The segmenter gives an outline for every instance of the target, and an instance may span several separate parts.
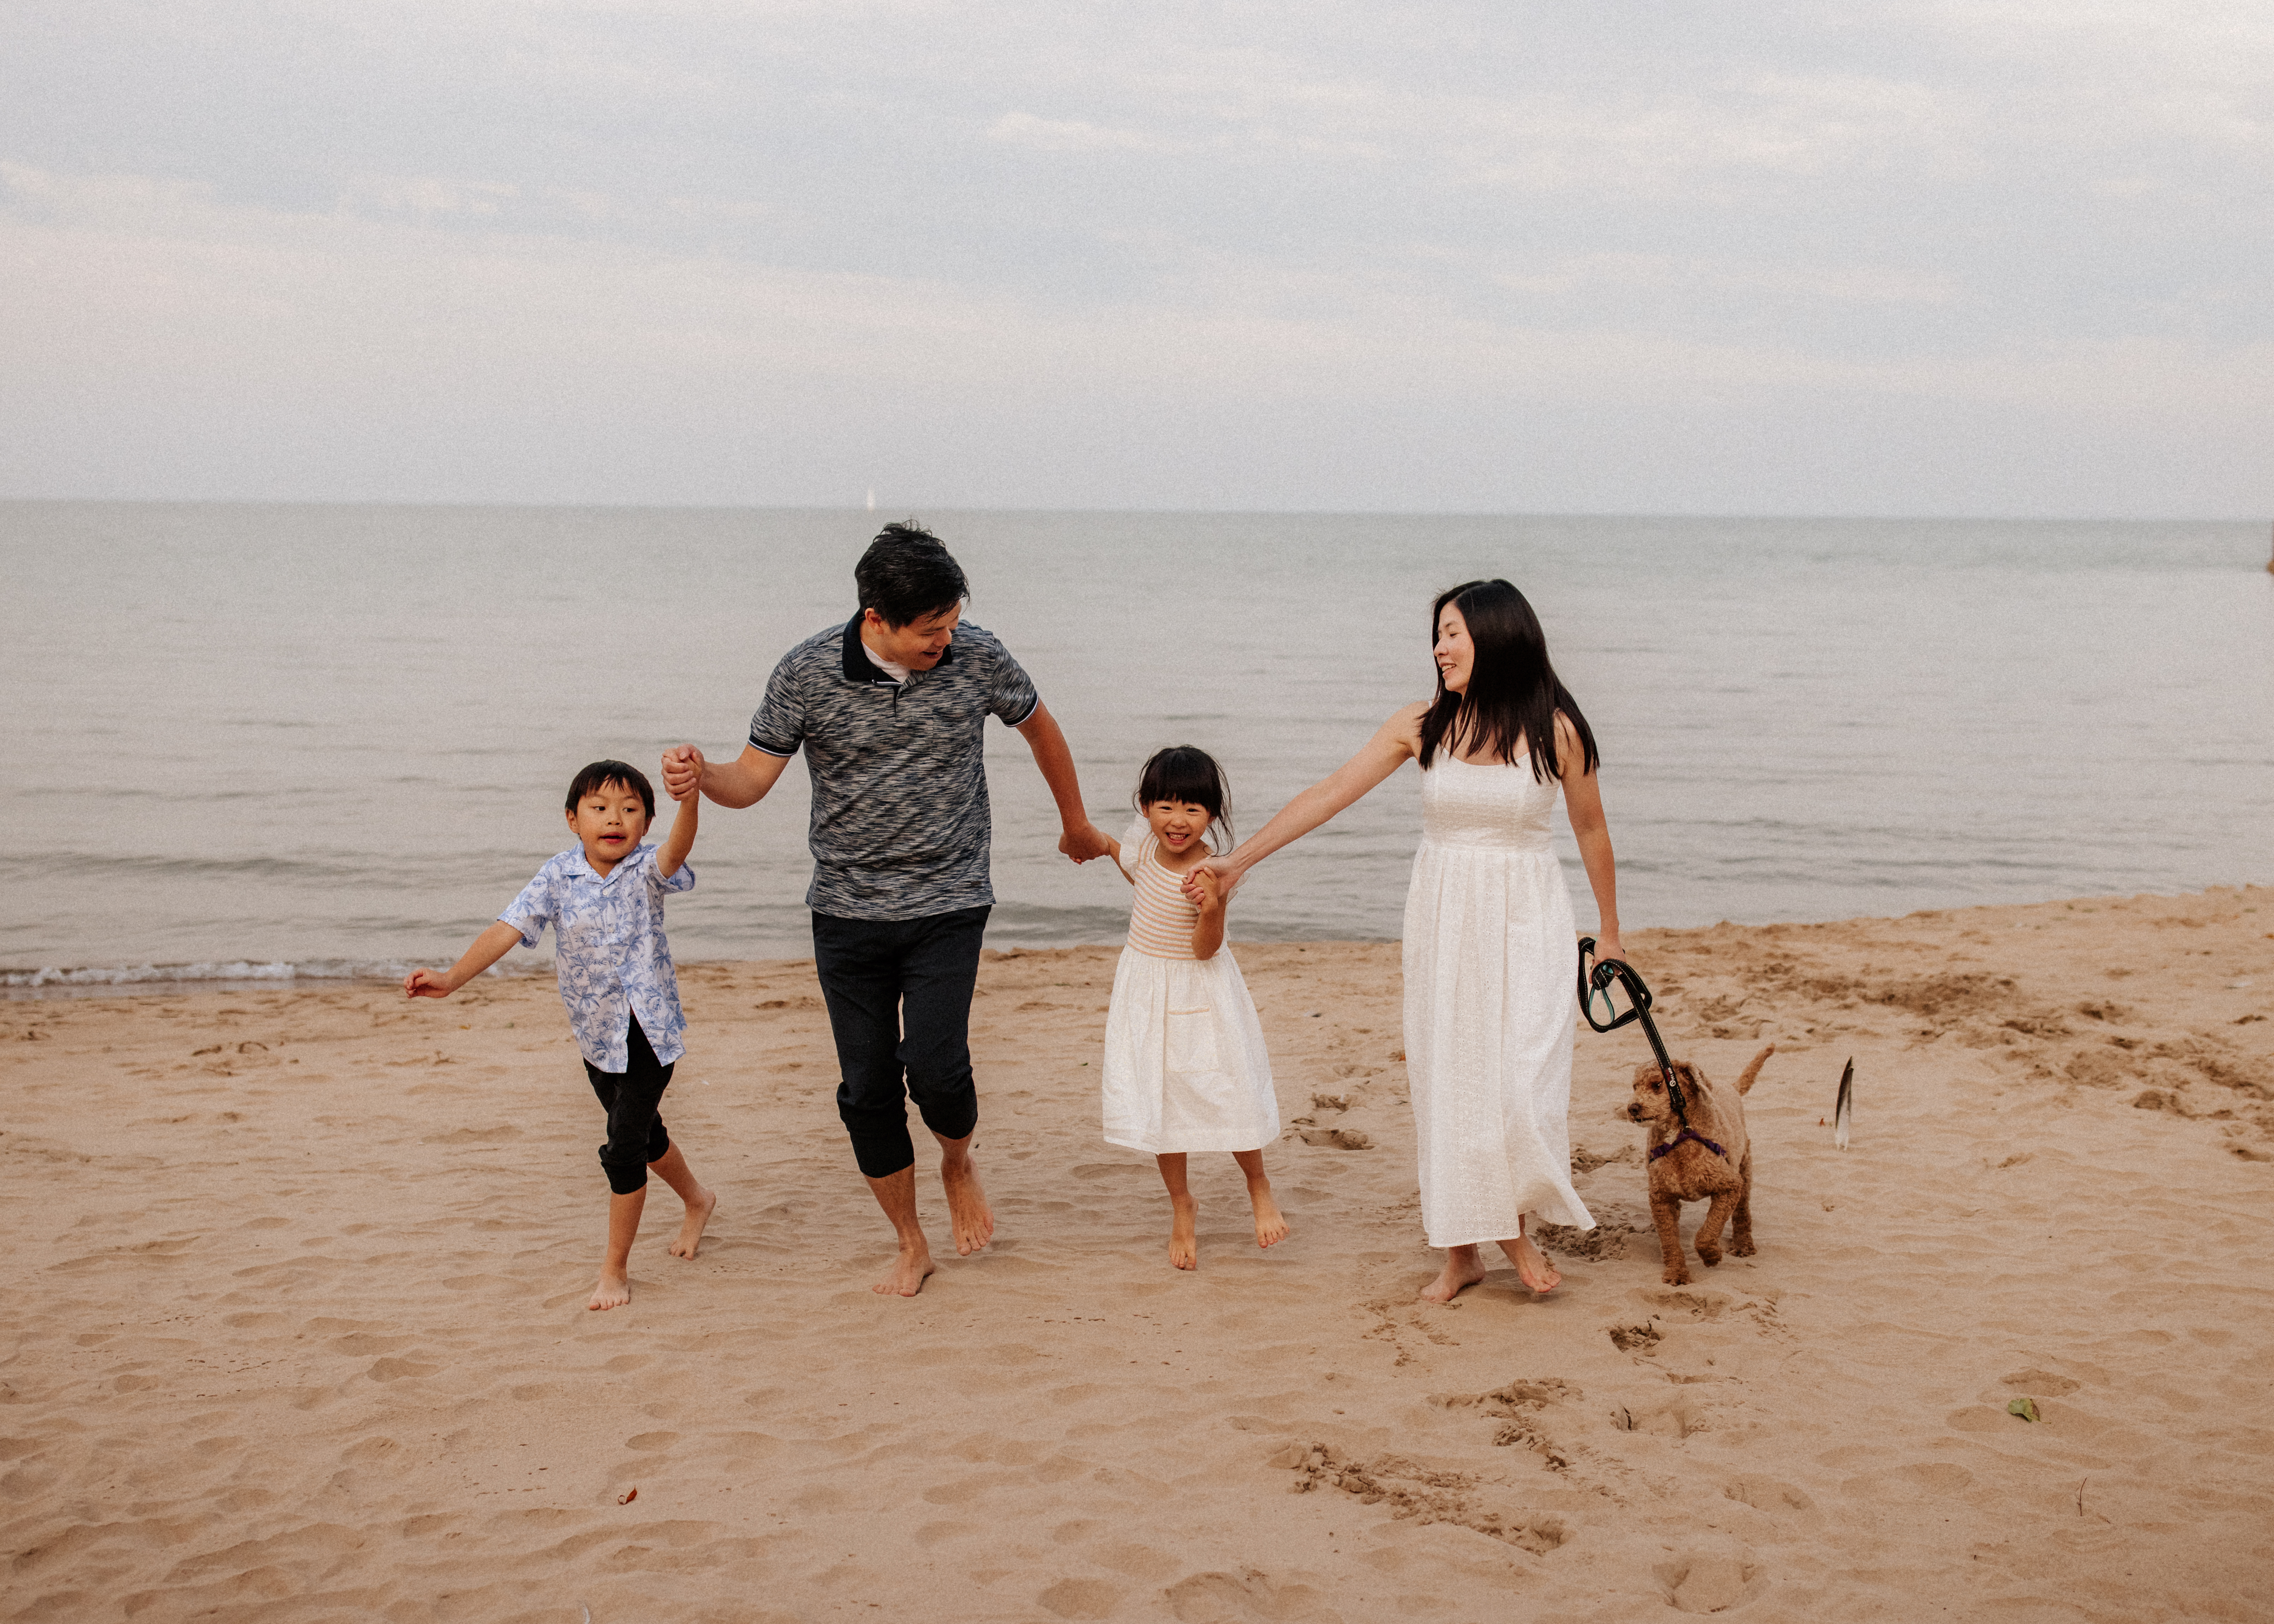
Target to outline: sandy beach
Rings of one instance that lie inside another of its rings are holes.
[[[1167,1208],[1150,1162],[1102,1143],[1095,1082],[1111,950],[990,953],[975,1010],[983,1164],[1000,1225],[988,1253],[943,1266],[917,1300],[875,1297],[890,1244],[833,1115],[834,1059],[809,964],[703,964],[683,971],[690,1041],[665,1118],[723,1203],[698,1260],[667,1258],[677,1204],[654,1188],[628,1310],[586,1312],[602,1232],[601,1125],[549,978],[486,981],[439,1005],[361,984],[5,1004],[4,1218],[13,1241],[0,1379],[0,1619],[463,1620],[1645,1620],[1674,1610],[1765,1620],[2265,1620],[2274,1531],[2274,890],[1946,911],[1896,920],[1630,934],[1673,1048],[1725,1081],[1766,1041],[1778,1046],[1750,1101],[1759,1252],[1663,1288],[1643,1194],[1639,1131],[1617,1119],[1641,1038],[1581,1034],[1572,1120],[1579,1187],[1601,1228],[1544,1238],[1567,1284],[1534,1302],[1504,1269],[1448,1309],[1413,1300],[1435,1267],[1418,1232],[1394,944],[1238,946],[1272,1045],[1287,1133],[1269,1160],[1294,1237],[1259,1254],[1229,1157],[1193,1159],[1204,1252],[1195,1275],[1166,1266]],[[1846,1059],[1858,1079],[1855,1144],[1836,1151],[1826,1117]]]

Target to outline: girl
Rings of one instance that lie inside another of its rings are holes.
[[[1430,619],[1438,680],[1434,699],[1402,709],[1339,771],[1297,796],[1248,842],[1186,877],[1188,897],[1230,886],[1264,856],[1329,820],[1412,758],[1422,767],[1423,838],[1415,860],[1404,928],[1404,1032],[1426,1238],[1448,1252],[1443,1269],[1420,1295],[1442,1303],[1486,1276],[1479,1246],[1497,1243],[1528,1288],[1545,1294],[1561,1277],[1525,1232],[1526,1217],[1587,1229],[1593,1222],[1570,1184],[1569,1095],[1575,1024],[1575,930],[1568,891],[1549,841],[1549,820],[1561,792],[1598,907],[1600,960],[1622,959],[1613,855],[1596,779],[1599,756],[1587,722],[1551,665],[1540,623],[1524,596],[1505,580],[1470,582],[1439,596]]]
[[[1172,1204],[1171,1264],[1187,1271],[1197,1267],[1196,1207],[1186,1183],[1188,1152],[1231,1152],[1246,1178],[1259,1247],[1269,1248],[1290,1233],[1263,1170],[1261,1149],[1281,1132],[1268,1055],[1255,1009],[1231,953],[1224,949],[1225,887],[1198,866],[1209,855],[1207,833],[1220,826],[1229,845],[1228,790],[1217,763],[1196,748],[1177,747],[1157,752],[1146,764],[1133,801],[1141,816],[1111,853],[1134,892],[1127,944],[1118,967],[1109,1013],[1103,1077],[1104,1134],[1108,1142],[1155,1154]]]

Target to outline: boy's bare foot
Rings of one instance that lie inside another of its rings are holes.
[[[589,1311],[606,1311],[628,1304],[631,1298],[628,1274],[604,1269],[593,1294],[587,1305]]]
[[[1259,1189],[1251,1187],[1249,1192],[1254,1215],[1257,1242],[1260,1248],[1268,1248],[1284,1239],[1291,1232],[1291,1227],[1284,1219],[1268,1184]]]
[[[877,1294],[911,1297],[920,1293],[925,1281],[936,1270],[927,1245],[919,1240],[913,1248],[904,1246],[898,1255],[893,1270],[886,1279],[873,1285],[871,1290]]]
[[[1174,1267],[1184,1270],[1193,1270],[1197,1268],[1196,1202],[1188,1197],[1180,1200],[1172,1198],[1172,1230],[1169,1246],[1169,1259]]]
[[[691,1259],[697,1256],[702,1237],[718,1202],[716,1192],[705,1189],[697,1201],[688,1203],[680,1231],[668,1249],[671,1255]]]
[[[1502,1249],[1509,1256],[1524,1284],[1537,1294],[1545,1295],[1562,1284],[1562,1276],[1548,1259],[1528,1237],[1520,1236],[1515,1241],[1503,1244]]]
[[[967,1256],[985,1247],[991,1240],[995,1221],[977,1174],[975,1163],[968,1153],[944,1155],[941,1172],[959,1256]],[[925,1273],[930,1272],[927,1257]],[[914,1295],[913,1289],[902,1295]]]
[[[1423,1299],[1439,1303],[1449,1303],[1467,1287],[1482,1281],[1487,1273],[1479,1259],[1475,1246],[1457,1246],[1449,1249],[1446,1262],[1439,1276],[1419,1293]]]

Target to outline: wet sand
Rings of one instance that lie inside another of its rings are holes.
[[[586,1312],[605,1223],[599,1120],[549,981],[486,981],[440,1005],[353,986],[0,1005],[9,1303],[0,1360],[0,1618],[462,1620],[1643,1620],[1682,1610],[1761,1620],[2264,1620],[2274,1526],[2274,890],[1630,936],[1675,1049],[1729,1079],[1764,1041],[1779,1046],[1751,1097],[1758,1253],[1662,1287],[1635,1129],[1615,1118],[1642,1040],[1581,1034],[1572,1132],[1597,1232],[1546,1237],[1567,1283],[1535,1302],[1503,1267],[1449,1309],[1414,1301],[1435,1265],[1419,1236],[1393,944],[1237,947],[1273,1046],[1287,1134],[1268,1158],[1294,1237],[1259,1254],[1230,1157],[1193,1158],[1202,1267],[1167,1267],[1167,1207],[1150,1162],[1101,1142],[1095,1086],[1111,950],[990,954],[974,1018],[983,1109],[979,1151],[1000,1225],[988,1253],[953,1258],[933,1171],[919,1162],[941,1271],[916,1300],[876,1297],[890,1239],[843,1147],[826,1027],[808,964],[709,965],[684,972],[691,1038],[665,1115],[721,1207],[697,1260],[666,1257],[678,1204],[654,1185],[627,1310]],[[1835,1151],[1826,1117],[1849,1055],[1859,1098],[1853,1148]]]

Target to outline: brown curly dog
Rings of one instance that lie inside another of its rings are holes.
[[[1695,1065],[1680,1060],[1674,1063],[1687,1115],[1687,1129],[1678,1127],[1660,1071],[1654,1063],[1637,1067],[1633,1101],[1622,1112],[1628,1120],[1649,1125],[1647,1189],[1653,1218],[1661,1244],[1664,1284],[1686,1284],[1691,1279],[1683,1260],[1678,1229],[1681,1204],[1703,1199],[1712,1203],[1696,1234],[1696,1250],[1700,1261],[1710,1267],[1721,1262],[1721,1232],[1734,1215],[1732,1249],[1738,1257],[1754,1254],[1750,1205],[1753,1179],[1752,1159],[1742,1101],[1775,1048],[1772,1043],[1753,1058],[1728,1094],[1715,1088]]]

